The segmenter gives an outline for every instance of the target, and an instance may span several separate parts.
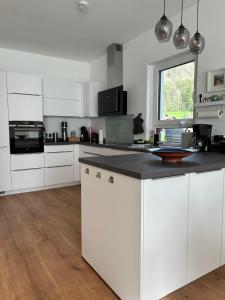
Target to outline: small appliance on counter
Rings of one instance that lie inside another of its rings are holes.
[[[92,132],[91,137],[91,143],[93,143],[98,144],[99,142],[99,134],[95,132]]]
[[[83,125],[80,129],[80,141],[84,143],[88,143],[89,141],[89,136],[87,128],[84,126]]]
[[[63,142],[67,142],[68,141],[68,137],[67,130],[68,126],[67,122],[63,121],[61,123],[62,136],[62,140]]]
[[[211,141],[212,125],[206,124],[196,124],[194,125],[193,126],[193,132],[192,147],[197,148],[202,152],[209,151],[211,150]]]
[[[225,135],[215,135],[213,139],[213,146],[214,150],[221,152],[225,152]]]

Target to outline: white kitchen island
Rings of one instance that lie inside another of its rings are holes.
[[[200,277],[225,264],[225,226],[222,219],[225,214],[224,203],[224,180],[225,155],[219,154],[196,154],[179,166],[163,166],[159,160],[150,154],[102,158],[87,158],[81,159],[82,205],[82,256],[122,300],[157,300],[182,287]]]

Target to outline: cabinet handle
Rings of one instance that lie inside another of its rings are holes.
[[[113,184],[114,182],[114,177],[110,176],[110,179],[109,177],[108,182]]]
[[[86,168],[85,171],[86,174],[89,174],[89,168]]]
[[[96,177],[97,178],[101,179],[101,173],[99,172],[97,172]]]

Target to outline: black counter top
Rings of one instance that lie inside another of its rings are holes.
[[[160,158],[154,156],[153,154],[149,153],[115,156],[106,156],[87,158],[80,158],[79,161],[86,164],[121,174],[131,177],[144,180],[145,179],[154,179],[175,176],[179,175],[183,175],[187,173],[197,172],[203,172],[221,169],[221,168],[225,168],[225,153],[207,152],[209,153],[195,153],[190,157],[184,159],[181,163],[177,164],[163,164]]]

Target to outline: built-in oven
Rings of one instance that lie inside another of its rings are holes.
[[[9,123],[10,139],[10,150],[11,154],[34,153],[44,152],[44,126],[43,122],[17,121],[10,121]]]

